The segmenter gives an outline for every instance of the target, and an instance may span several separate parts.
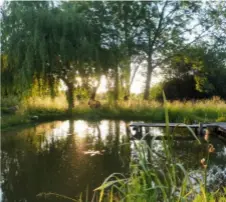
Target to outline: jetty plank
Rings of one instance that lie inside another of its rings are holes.
[[[221,133],[226,135],[226,122],[222,122],[208,123],[192,124],[176,123],[168,123],[170,124],[162,123],[149,123],[138,122],[130,124],[130,126],[135,128],[150,127],[167,127],[167,126],[171,127],[184,128],[189,127],[193,129],[198,129],[202,130],[206,128],[211,128],[215,129],[216,132],[221,132]]]

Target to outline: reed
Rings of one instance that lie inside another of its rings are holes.
[[[176,161],[175,155],[172,150],[173,142],[172,138],[173,136],[166,127],[166,135],[168,138],[162,138],[163,148],[163,155],[159,156],[159,158],[163,158],[164,165],[156,165],[151,159],[147,157],[147,153],[152,154],[154,150],[153,145],[154,138],[149,145],[146,141],[134,142],[136,150],[138,154],[138,161],[132,161],[130,166],[131,170],[129,177],[120,176],[120,175],[116,173],[111,175],[104,181],[102,185],[95,190],[99,192],[98,199],[99,202],[106,201],[125,201],[129,202],[136,201],[141,202],[158,201],[162,201],[169,202],[167,201],[178,202],[187,201],[202,202],[215,201],[217,200],[222,201],[226,200],[224,196],[226,189],[225,187],[224,193],[218,191],[214,192],[207,192],[207,172],[209,161],[209,154],[214,152],[214,148],[212,144],[209,144],[209,135],[208,130],[204,138],[207,142],[207,154],[206,159],[201,159],[201,164],[203,168],[203,178],[198,180],[198,184],[194,184],[191,180],[191,173],[186,170],[181,163]],[[166,125],[169,125],[169,115],[168,111],[170,106],[166,101],[164,93],[163,95],[164,99],[165,117]],[[199,144],[201,143],[194,133],[188,128],[192,136],[194,136]],[[199,189],[196,189],[198,185]]]

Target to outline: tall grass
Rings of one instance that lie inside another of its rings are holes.
[[[80,119],[113,119],[136,120],[141,120],[155,122],[164,122],[165,116],[163,103],[151,100],[149,101],[136,100],[122,101],[117,101],[117,103],[108,102],[108,100],[100,100],[102,106],[98,109],[91,109],[88,105],[88,99],[83,101],[75,101],[75,107],[73,110],[73,118]],[[15,105],[19,105],[19,110],[16,114],[8,116],[3,115],[2,124],[3,128],[11,126],[9,124],[16,125],[18,119],[18,125],[22,122],[29,122],[29,116],[38,116],[40,120],[48,120],[65,119],[69,117],[67,110],[67,102],[65,96],[61,95],[53,99],[49,97],[32,97],[21,102],[20,102],[15,98],[3,98],[1,104],[2,109]],[[196,102],[188,101],[173,101],[167,103],[169,118],[170,116],[169,122],[191,123],[195,121],[197,122],[226,121],[226,105],[225,101],[214,98],[213,99],[203,100],[197,100]]]
[[[210,99],[208,100],[199,100],[195,102],[189,101],[179,102],[181,101],[176,101],[168,102],[168,107],[170,119],[174,121],[184,121],[201,120],[203,121],[214,120],[220,117],[226,117],[226,103],[222,100]],[[131,100],[126,102],[124,101],[118,101],[116,105],[107,102],[107,100],[101,100],[102,106],[101,108],[95,111],[95,114],[99,112],[99,116],[107,115],[111,113],[113,117],[115,116],[130,117],[132,114],[135,118],[139,118],[152,119],[158,121],[164,121],[164,108],[162,103],[155,101],[151,101]],[[24,108],[31,112],[50,111],[66,111],[67,107],[67,103],[65,97],[61,96],[62,97],[57,97],[53,100],[49,98],[32,98],[28,100],[26,104],[23,104],[22,108]],[[94,110],[90,109],[87,103],[89,101],[85,100],[80,102],[76,101],[75,104],[74,113],[92,113]]]
[[[175,160],[170,141],[163,139],[163,146],[164,156],[159,157],[165,163],[157,165],[150,159],[148,159],[146,154],[147,152],[152,153],[154,149],[151,144],[149,145],[144,142],[135,143],[136,145],[136,150],[138,154],[138,161],[131,162],[131,172],[129,177],[123,177],[116,173],[113,174],[106,179],[101,186],[94,191],[99,191],[99,194],[95,201],[103,202],[112,201],[124,201],[131,202],[135,201],[142,202],[146,202],[157,201],[166,202],[170,201],[175,202],[189,201],[198,202],[214,202],[218,201],[225,202],[226,200],[225,193],[226,195],[226,187],[222,193],[220,190],[214,191],[207,191],[207,181],[206,183],[209,154],[207,154],[207,160],[202,172],[203,176],[201,179],[197,178],[197,182],[195,183],[191,180],[194,173],[187,171],[181,163]]]
[[[164,164],[157,165],[151,159],[147,157],[146,153],[152,154],[154,150],[153,146],[154,138],[149,145],[146,141],[134,142],[136,150],[138,154],[138,160],[131,162],[131,172],[129,177],[122,176],[117,173],[113,174],[106,179],[101,186],[94,191],[99,191],[98,200],[99,202],[106,201],[121,201],[134,202],[167,201],[177,202],[188,201],[204,202],[213,201],[226,201],[225,197],[220,195],[218,191],[214,193],[208,193],[206,188],[207,186],[207,169],[209,161],[209,153],[214,152],[213,145],[208,144],[207,151],[207,161],[202,161],[203,171],[203,179],[198,182],[199,189],[197,189],[197,184],[194,184],[191,180],[190,173],[186,170],[180,162],[177,162],[172,148],[173,144],[173,134],[170,134],[168,129],[169,123],[168,105],[166,102],[165,95],[163,94],[165,106],[166,135],[168,138],[162,138],[164,156],[158,156],[161,157]],[[191,129],[191,133],[196,139],[198,144],[202,144]],[[205,139],[208,143],[208,132],[205,136]]]

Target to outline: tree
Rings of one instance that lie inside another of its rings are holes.
[[[140,17],[140,3],[135,1],[131,2],[93,2],[92,9],[93,11],[90,15],[98,21],[101,26],[101,46],[107,53],[104,55],[108,55],[108,64],[107,68],[103,67],[104,73],[108,79],[109,83],[109,88],[113,88],[114,96],[115,100],[119,99],[120,83],[121,87],[126,95],[130,94],[129,90],[130,88],[130,76],[131,78],[130,69],[131,57],[137,54],[134,40],[136,37],[139,27],[140,26],[138,22]],[[105,62],[103,60],[102,65]]]
[[[40,2],[38,5],[33,2],[26,2],[27,4],[25,6],[25,2],[4,2],[3,7],[1,11],[1,26],[2,24],[1,34],[2,60],[1,60],[3,80],[2,79],[3,89],[7,94],[11,91],[17,94],[24,94],[29,89],[30,89],[35,75],[35,71],[31,71],[37,68],[34,63],[38,64],[38,59],[34,57],[34,42],[32,39],[32,34],[31,34],[34,30],[34,24],[32,18],[36,16],[39,11],[45,12],[50,6],[47,2]],[[38,77],[41,72],[36,70]],[[31,66],[35,68],[34,69],[30,68]]]
[[[78,3],[74,4],[66,3],[56,6],[50,2],[7,2],[5,6],[3,21],[4,26],[2,34],[3,38],[3,53],[8,57],[8,65],[7,70],[11,69],[13,74],[15,83],[21,83],[21,89],[25,90],[25,86],[29,89],[31,88],[35,77],[38,79],[43,79],[53,89],[58,80],[63,80],[67,88],[66,94],[68,102],[68,108],[71,113],[74,106],[74,91],[76,83],[76,78],[82,70],[89,71],[95,66],[98,47],[95,46],[99,44],[99,37],[96,33],[97,27],[93,26],[84,16],[82,11],[87,8],[86,3]],[[17,76],[22,76],[21,82]]]
[[[187,28],[187,24],[192,20],[192,17],[199,7],[197,3],[193,2],[180,2],[164,1],[158,2],[151,1],[149,2],[140,2],[143,4],[140,12],[144,15],[141,19],[139,37],[137,37],[136,42],[140,49],[140,53],[144,55],[146,59],[147,63],[147,71],[145,84],[144,95],[144,99],[147,100],[149,99],[149,92],[152,74],[153,70],[157,67],[164,65],[166,59],[175,49],[183,44],[184,36],[185,32],[188,32],[192,30],[192,28]]]
[[[137,35],[138,35],[140,27],[140,19],[142,16],[140,12],[141,8],[141,6],[140,2],[134,1],[130,2],[119,2],[109,3],[109,7],[113,8],[112,9],[112,15],[114,20],[114,24],[115,26],[118,31],[119,37],[118,35],[119,41],[119,49],[121,57],[120,58],[119,65],[121,72],[121,86],[124,90],[124,95],[128,98],[130,94],[130,90],[131,82],[133,81],[133,77],[131,74],[131,63],[132,63],[136,62],[137,56],[139,53],[137,50],[136,43],[135,43]]]
[[[205,72],[216,71],[223,74],[223,55],[225,47],[225,4],[209,3],[200,9],[200,2],[170,1],[163,1],[101,2],[96,1],[88,2],[45,2],[41,1],[35,2],[5,2],[2,11],[2,27],[1,31],[2,41],[1,45],[2,49],[1,63],[3,67],[1,71],[4,76],[2,80],[4,93],[13,92],[20,94],[29,93],[34,86],[49,92],[53,97],[56,93],[56,89],[61,79],[67,87],[66,95],[68,102],[68,108],[70,113],[74,107],[74,90],[83,89],[88,92],[90,99],[95,99],[97,89],[102,75],[107,75],[110,90],[113,94],[115,101],[119,99],[120,91],[129,96],[130,86],[133,81],[140,63],[146,60],[146,74],[144,94],[144,99],[149,100],[150,86],[153,70],[158,67],[164,70],[171,68],[177,75],[186,73],[189,66],[185,60],[192,57],[188,47],[198,41],[205,49],[195,47],[194,58],[191,65],[198,64],[196,70],[200,74],[195,76],[195,81],[197,88],[210,91],[218,85],[210,75],[207,77]],[[219,63],[219,69],[210,67],[213,62],[204,59],[207,55],[213,57],[214,61]],[[178,56],[185,63],[179,68],[174,68],[179,64],[173,64]],[[135,71],[131,72],[131,63],[138,64]],[[186,38],[186,34],[193,34],[194,40]],[[194,33],[198,25],[201,33]],[[203,38],[203,33],[207,33],[208,38]],[[201,66],[197,63],[201,61]],[[178,53],[184,53],[184,56]]]

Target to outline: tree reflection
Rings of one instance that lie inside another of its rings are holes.
[[[77,131],[75,125],[78,122],[70,120],[66,123],[59,124],[51,123],[24,130],[16,134],[3,134],[2,141],[2,181],[3,201],[30,201],[34,202],[43,201],[62,201],[64,200],[52,197],[46,199],[35,196],[42,192],[53,192],[73,197],[79,196],[80,193],[85,191],[89,185],[90,197],[93,193],[92,190],[101,184],[105,178],[113,172],[125,172],[129,165],[122,167],[125,163],[129,164],[129,161],[122,162],[120,155],[123,147],[120,147],[120,122],[108,122],[82,123],[87,129],[84,134],[80,134],[81,130]],[[106,150],[102,155],[90,156],[83,153],[88,149],[97,150]],[[126,156],[130,156],[129,150],[125,150],[121,153]],[[108,126],[107,130],[102,130],[102,123]],[[123,141],[129,140],[124,139]]]

